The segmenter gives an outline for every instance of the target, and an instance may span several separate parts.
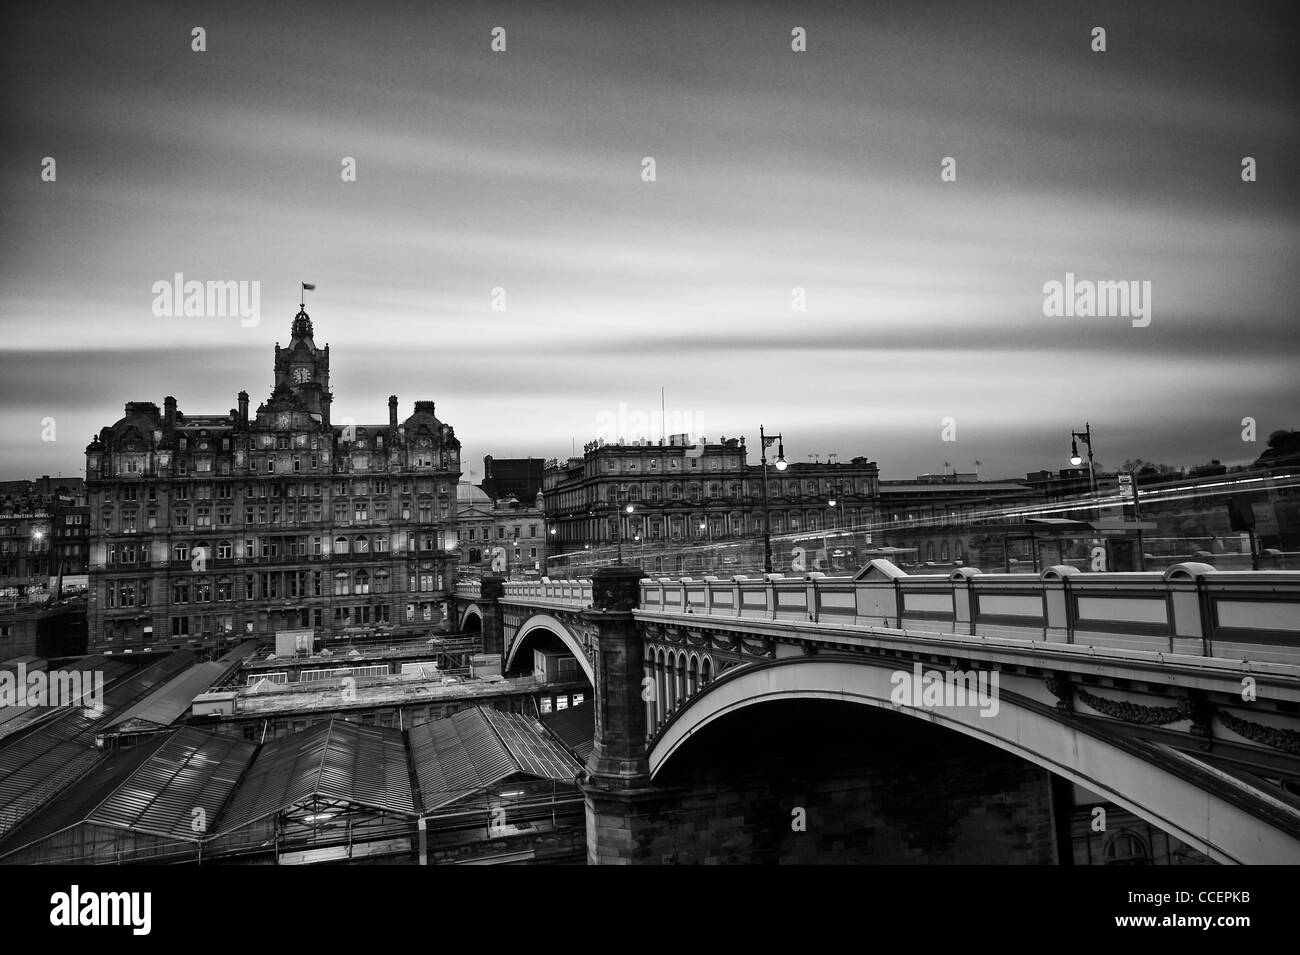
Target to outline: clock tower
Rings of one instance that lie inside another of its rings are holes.
[[[329,391],[329,345],[319,349],[314,342],[311,319],[302,307],[293,320],[289,345],[283,348],[277,343],[275,353],[275,394],[291,393],[296,398],[299,410],[305,411],[324,424],[329,424],[329,412],[332,396]]]

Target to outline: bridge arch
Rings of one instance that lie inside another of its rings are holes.
[[[1002,690],[996,712],[984,716],[978,707],[915,708],[895,706],[890,700],[899,663],[845,654],[822,654],[756,663],[738,668],[710,683],[674,713],[651,744],[647,763],[654,779],[684,744],[719,718],[749,706],[781,700],[826,700],[856,703],[902,713],[944,727],[1009,752],[1103,796],[1223,863],[1292,863],[1300,846],[1291,834],[1262,820],[1214,787],[1199,786],[1191,777],[1205,778],[1214,774],[1142,744],[1091,732],[1062,718],[1053,706]]]
[[[461,610],[458,625],[458,632],[482,631],[483,613],[476,603],[470,603]]]
[[[549,632],[559,639],[577,660],[587,679],[594,690],[596,682],[592,665],[582,644],[559,619],[551,615],[539,613],[531,616],[521,625],[511,641],[503,672],[509,671],[514,665],[520,649],[525,646],[530,635],[539,631]]]

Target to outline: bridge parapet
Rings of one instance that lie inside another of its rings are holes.
[[[1051,567],[1039,574],[984,574],[973,568],[961,568],[949,574],[908,575],[887,561],[877,559],[855,577],[828,577],[816,572],[800,577],[648,578],[641,582],[641,611],[834,627],[868,627],[1007,638],[1300,665],[1300,573],[1288,571],[1220,572],[1205,564],[1180,564],[1161,572],[1085,574],[1069,566]]]
[[[574,609],[585,609],[592,606],[593,598],[592,580],[588,579],[570,580],[565,579],[553,581],[545,577],[535,581],[511,581],[504,584],[504,599],[517,603],[540,604],[570,607]]]
[[[477,599],[481,593],[481,582],[477,579],[470,580],[458,580],[455,587],[455,592],[457,596],[463,597],[469,599]]]

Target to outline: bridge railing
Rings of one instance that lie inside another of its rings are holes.
[[[517,581],[504,583],[504,598],[516,602],[526,602],[535,601],[539,603],[567,605],[581,610],[591,606],[593,597],[592,590],[592,583],[590,579],[565,579],[553,580],[544,577],[539,580]]]
[[[455,592],[458,596],[470,598],[477,598],[481,596],[481,582],[477,579],[464,579],[456,581]]]
[[[908,575],[885,560],[874,561],[855,577],[826,577],[816,572],[801,577],[663,578],[642,580],[642,611],[807,625],[869,627],[947,634],[973,635],[1300,664],[1300,571],[1220,572],[1205,564],[1183,563],[1159,572],[1084,574],[1069,566],[1052,567],[1038,574],[984,574],[970,567],[943,574]]]

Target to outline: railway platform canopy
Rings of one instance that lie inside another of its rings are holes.
[[[199,847],[258,749],[255,743],[185,727],[102,760],[62,798],[52,801],[0,844],[0,863],[77,864],[159,863],[191,860],[199,856]]]

